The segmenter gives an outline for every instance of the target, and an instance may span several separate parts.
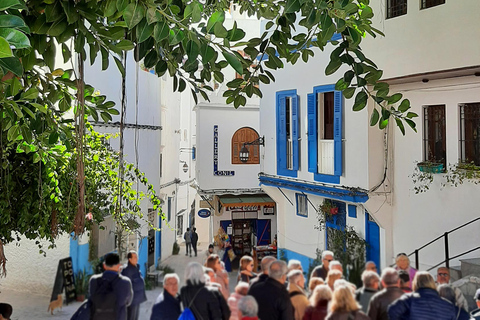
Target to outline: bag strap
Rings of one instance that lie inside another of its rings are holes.
[[[299,291],[292,291],[294,292],[290,292],[289,295],[291,297],[293,297],[297,295],[300,295],[303,294]]]

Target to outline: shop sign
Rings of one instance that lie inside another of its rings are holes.
[[[218,148],[218,125],[214,125],[214,153],[213,157],[214,161],[213,166],[214,170],[214,176],[233,176],[235,175],[235,171],[218,170],[218,153],[219,155]]]
[[[269,207],[268,206],[264,206],[263,209],[263,214],[266,215],[274,215],[274,208],[273,206]]]
[[[250,206],[231,206],[227,207],[227,211],[258,211],[258,206],[254,205]]]
[[[200,209],[198,212],[198,216],[202,218],[207,218],[211,216],[211,213],[209,209]]]

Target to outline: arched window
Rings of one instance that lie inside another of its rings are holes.
[[[259,138],[258,133],[253,129],[248,127],[244,127],[237,130],[234,134],[232,138],[232,164],[260,164],[259,145],[247,145],[246,147],[249,152],[249,157],[248,161],[244,163],[240,159],[240,151],[243,147],[244,143],[251,142]]]

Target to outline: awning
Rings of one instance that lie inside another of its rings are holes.
[[[275,202],[269,196],[265,195],[243,196],[234,196],[231,195],[227,196],[219,196],[219,199],[223,206],[229,207],[236,206],[274,206]]]

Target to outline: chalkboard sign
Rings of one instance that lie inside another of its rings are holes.
[[[58,295],[62,293],[63,289],[65,289],[66,300],[66,304],[72,301],[76,301],[76,293],[74,281],[74,274],[73,270],[72,259],[69,257],[64,259],[60,260],[57,268],[57,272],[53,289],[51,299],[51,301],[57,300]]]

